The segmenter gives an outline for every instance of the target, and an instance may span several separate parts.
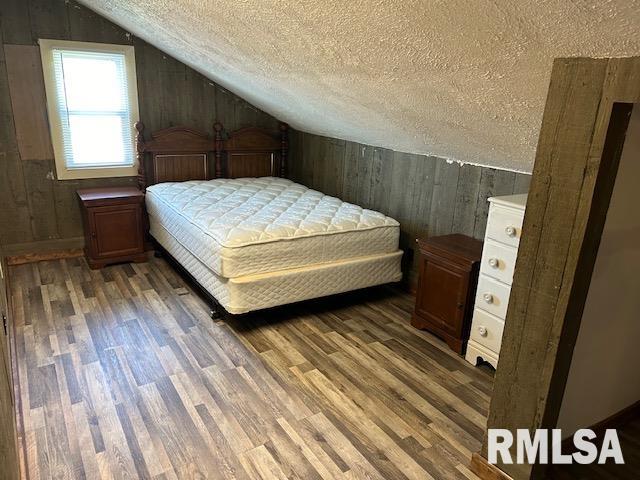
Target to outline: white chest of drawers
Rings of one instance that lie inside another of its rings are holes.
[[[475,365],[481,359],[496,367],[498,360],[518,247],[522,231],[522,226],[527,196],[527,194],[489,198],[490,206],[473,317],[469,340],[465,356],[466,360]]]

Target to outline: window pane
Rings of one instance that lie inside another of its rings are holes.
[[[66,101],[68,110],[97,111],[122,111],[126,104],[126,83],[124,75],[124,56],[112,54],[107,55],[69,52],[63,52],[61,56],[63,70]]]
[[[124,145],[124,121],[122,117],[117,115],[95,115],[69,114],[70,135],[72,154],[66,157],[73,159],[72,166],[78,167],[89,166],[119,164],[132,164],[131,159],[125,158]]]
[[[110,175],[118,176],[130,174],[134,169],[112,167],[133,167],[136,163],[133,123],[138,120],[138,113],[134,50],[132,46],[99,44],[85,42],[39,39],[48,105],[48,113],[58,178],[89,178]]]

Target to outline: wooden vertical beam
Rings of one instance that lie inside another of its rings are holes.
[[[145,148],[144,131],[145,127],[143,122],[139,121],[135,124],[136,132],[136,151],[138,166],[137,183],[140,190],[144,192],[146,189],[147,184],[145,164]]]
[[[215,167],[215,178],[222,178],[222,156],[223,144],[222,135],[223,125],[219,122],[214,123],[214,145]]]
[[[279,176],[286,179],[287,171],[287,161],[289,144],[288,143],[288,132],[289,128],[286,123],[280,123],[279,127],[281,138],[281,152],[280,167]]]
[[[9,322],[10,308],[8,301],[6,276],[7,268],[2,247],[0,247],[0,262],[3,274],[0,278],[0,311],[2,318],[7,320],[6,329],[0,326],[0,480],[10,480],[20,478],[19,458],[17,448],[14,387],[12,380],[9,328],[13,325]]]
[[[610,198],[630,106],[620,107],[616,103],[630,104],[640,102],[640,57],[620,59],[557,59],[554,64],[538,147],[512,289],[488,422],[488,428],[526,429],[551,428],[556,424],[569,367]],[[521,465],[499,465],[501,469],[515,479],[543,478],[543,466]]]

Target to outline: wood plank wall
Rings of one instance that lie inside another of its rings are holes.
[[[19,465],[17,449],[14,409],[15,405],[13,394],[13,379],[12,375],[9,337],[5,334],[4,329],[0,326],[0,480],[11,480],[19,478]],[[6,277],[7,273],[7,267],[2,246],[0,246],[0,263],[2,270],[0,277],[0,313],[10,318]]]
[[[25,252],[50,248],[68,248],[82,245],[82,224],[75,190],[86,187],[134,184],[135,178],[112,178],[56,181],[54,177],[55,170],[46,114],[45,97],[37,39],[48,38],[135,45],[140,114],[148,132],[173,125],[182,124],[210,132],[215,119],[222,120],[228,130],[250,125],[277,129],[277,121],[188,67],[73,1],[57,0],[1,0],[0,5],[1,22],[0,49],[0,203],[0,244],[6,245],[9,252]]]
[[[113,178],[57,181],[46,115],[45,97],[37,38],[51,38],[135,45],[140,113],[148,132],[168,126],[182,124],[209,132],[215,119],[223,121],[227,130],[253,125],[276,129],[276,120],[188,67],[75,2],[62,0],[3,0],[0,5],[0,198],[3,206],[0,210],[0,241],[10,253],[20,253],[52,248],[69,248],[82,246],[82,224],[75,190],[85,187],[134,184],[135,178]],[[530,176],[469,165],[462,167],[439,158],[395,152],[385,149],[293,131],[291,137],[290,178],[309,186],[393,216],[402,223],[402,248],[408,250],[406,271],[415,277],[411,252],[416,236],[458,232],[482,238],[486,224],[487,196],[526,192]]]
[[[396,152],[386,149],[299,132],[292,132],[289,176],[295,181],[350,202],[383,212],[401,223],[401,248],[405,250],[404,265],[405,277],[412,286],[417,279],[417,263],[412,252],[417,237],[460,233],[482,239],[485,232],[488,210],[488,197],[528,192],[530,175],[470,165],[461,166],[436,157]]]

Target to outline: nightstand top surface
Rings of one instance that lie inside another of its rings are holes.
[[[83,202],[101,200],[144,197],[144,193],[137,188],[125,186],[126,187],[111,187],[97,188],[81,189],[76,192]]]
[[[441,255],[455,261],[460,261],[472,263],[479,261],[482,255],[483,242],[479,240],[460,234],[449,234],[451,235],[437,236],[417,240],[419,246],[422,251]]]

